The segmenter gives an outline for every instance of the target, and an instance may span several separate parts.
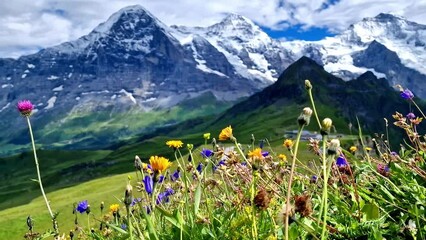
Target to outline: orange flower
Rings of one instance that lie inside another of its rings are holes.
[[[219,135],[219,140],[223,141],[226,140],[231,139],[229,138],[233,137],[232,128],[233,127],[229,126],[225,128],[224,128]]]
[[[119,209],[119,204],[113,204],[108,208],[110,208],[110,212],[113,213],[117,213]]]
[[[278,157],[280,160],[285,161],[287,160],[287,158],[285,154],[279,154]]]
[[[258,159],[262,159],[263,157],[261,148],[258,148],[254,149],[255,150],[249,152],[248,155],[251,158]]]
[[[164,171],[173,164],[167,159],[163,157],[155,156],[151,156],[149,161],[152,168],[155,172],[160,172],[160,173]]]
[[[283,146],[284,146],[289,149],[291,149],[293,145],[293,141],[290,139],[286,139],[283,144]]]

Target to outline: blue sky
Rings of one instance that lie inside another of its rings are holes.
[[[326,28],[310,27],[312,28],[307,29],[303,29],[303,27],[299,24],[297,24],[282,30],[273,30],[269,28],[265,27],[262,27],[262,30],[266,32],[270,37],[279,39],[288,40],[299,40],[316,41],[326,38],[324,37],[335,36],[336,34],[337,33],[332,33]]]
[[[340,33],[350,25],[359,21],[366,17],[373,17],[382,12],[387,13],[393,13],[422,24],[426,24],[426,0],[282,0],[217,0],[211,1],[197,0],[66,0],[16,0],[12,1],[0,1],[0,57],[18,57],[24,54],[34,53],[40,49],[76,39],[88,33],[99,24],[107,20],[113,13],[126,6],[138,4],[144,7],[167,25],[208,26],[218,22],[222,19],[225,13],[236,13],[251,19],[272,37],[287,40],[297,39],[308,40],[319,40],[325,37]]]

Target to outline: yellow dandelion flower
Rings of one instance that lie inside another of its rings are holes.
[[[285,161],[287,160],[287,158],[285,154],[279,154],[278,157],[280,160]]]
[[[248,155],[251,158],[255,158],[262,159],[263,157],[261,148],[258,148],[254,149],[255,150],[249,152]]]
[[[149,162],[150,160],[150,164],[153,170],[153,171],[157,172],[161,172],[160,173],[164,171],[173,164],[167,159],[163,157],[155,156],[151,156]]]
[[[293,141],[290,139],[286,139],[283,144],[283,146],[284,146],[289,149],[291,149],[293,145]]]
[[[119,204],[111,204],[109,208],[111,213],[117,213],[119,209]]]
[[[368,152],[372,150],[372,148],[370,147],[365,147],[365,150],[368,151]]]
[[[356,146],[352,146],[348,149],[353,153],[357,151],[357,147]]]
[[[183,146],[183,142],[179,140],[169,140],[171,141],[167,141],[166,144],[168,146],[175,149],[181,148]]]
[[[203,137],[205,140],[209,140],[211,136],[211,134],[209,133],[205,133],[204,132]]]
[[[222,140],[220,141],[231,139],[229,138],[233,137],[232,128],[233,127],[229,126],[225,128],[221,131],[221,132],[219,136],[219,140]]]

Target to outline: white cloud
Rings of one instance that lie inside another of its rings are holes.
[[[373,17],[382,12],[392,12],[422,24],[426,24],[426,0],[343,0],[330,4],[337,1],[325,0],[255,0],[250,1],[242,0],[217,0],[213,1],[197,0],[67,0],[60,1],[52,0],[14,0],[14,1],[0,1],[0,57],[17,57],[21,55],[35,52],[40,49],[78,38],[83,35],[88,33],[95,27],[121,8],[129,5],[140,4],[168,25],[208,26],[223,19],[224,14],[230,12],[238,13],[251,19],[263,26],[277,30],[285,28],[292,24],[301,24],[305,28],[314,27],[325,27],[335,32],[342,30],[365,17]],[[320,10],[325,4],[329,6],[325,9]]]

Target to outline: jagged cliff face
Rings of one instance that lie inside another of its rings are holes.
[[[426,27],[389,14],[381,14],[373,18],[368,18],[351,26],[342,34],[315,42],[295,41],[285,42],[270,38],[259,26],[243,16],[231,14],[218,23],[208,27],[167,26],[141,6],[131,6],[120,10],[86,36],[18,59],[0,59],[0,142],[7,142],[24,129],[14,107],[19,99],[29,99],[36,104],[34,120],[38,121],[39,129],[65,126],[74,116],[90,118],[93,113],[105,113],[112,119],[116,113],[137,112],[147,112],[168,109],[184,101],[209,94],[217,101],[233,101],[252,94],[275,82],[281,73],[292,63],[303,56],[308,56],[324,67],[327,71],[347,80],[356,78],[369,69],[377,76],[387,78],[391,84],[399,84],[411,88],[419,97],[426,98],[426,88],[424,84],[426,69],[422,63],[426,61]],[[124,130],[130,123],[122,123]]]

